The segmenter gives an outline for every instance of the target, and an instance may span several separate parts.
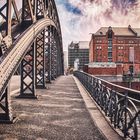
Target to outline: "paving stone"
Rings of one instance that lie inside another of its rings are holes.
[[[103,135],[99,132],[92,119],[86,107],[83,99],[72,76],[61,76],[55,80],[52,84],[48,84],[49,89],[43,89],[37,90],[38,99],[16,99],[13,94],[12,98],[12,103],[13,113],[18,119],[17,123],[11,124],[0,124],[0,140],[104,140]]]

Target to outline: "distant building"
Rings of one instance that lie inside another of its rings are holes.
[[[90,43],[90,48],[89,59],[90,63],[88,65],[88,73],[98,76],[106,77],[109,78],[109,76],[114,77],[109,81],[120,81],[125,75],[130,76],[140,75],[140,28],[133,28],[129,25],[128,27],[102,27],[94,34],[92,36]]]
[[[68,67],[68,51],[65,50],[63,51],[64,55],[64,69],[66,70]]]
[[[71,42],[71,43],[68,47],[68,66],[72,68],[74,68],[74,64],[76,67],[76,69],[80,69],[83,70],[84,66],[89,63],[89,42],[87,41],[80,41],[77,43]]]

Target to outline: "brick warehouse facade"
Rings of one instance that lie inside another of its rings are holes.
[[[133,74],[140,74],[140,29],[138,28],[133,28],[129,25],[128,27],[102,27],[94,34],[93,34],[90,42],[89,61],[90,62],[88,66],[88,73],[96,75],[120,75],[129,74],[130,72],[130,66],[133,70]]]

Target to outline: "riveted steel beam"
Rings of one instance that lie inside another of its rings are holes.
[[[37,0],[36,3],[37,1],[36,7],[37,5],[36,10],[36,18],[39,19],[45,17],[45,9],[44,0]]]
[[[61,52],[60,47],[59,38],[60,37],[56,36],[57,44],[57,76],[60,76],[61,74]]]
[[[35,89],[35,43],[33,43],[29,49],[27,53],[21,63],[21,87],[20,96],[19,94],[18,98],[36,98]]]
[[[35,23],[36,18],[35,17],[35,10],[36,6],[35,8],[36,5],[35,0],[22,0],[22,23],[24,28],[25,24],[27,26],[31,25],[34,21]]]
[[[0,64],[1,71],[0,72],[0,96],[4,91],[4,90],[6,87],[7,82],[6,81],[10,79],[12,75],[15,71],[15,68],[17,68],[21,62],[30,45],[35,38],[38,34],[40,32],[44,29],[51,24],[52,26],[56,26],[55,25],[51,20],[47,19],[41,19],[36,23],[32,25],[32,27],[25,31],[22,36],[16,43],[17,44],[13,44],[14,46],[9,53],[5,59]]]
[[[58,32],[55,30],[55,37],[57,49],[57,56],[56,54],[57,60],[57,70],[56,68],[57,72],[57,76],[64,74],[63,73],[63,69],[64,71],[63,66],[63,53],[61,39],[59,36]]]
[[[17,21],[20,22],[19,12],[17,8],[17,6],[15,0],[12,0],[12,3],[14,10]]]
[[[10,35],[11,37],[11,12],[12,4],[12,0],[7,0],[7,4],[6,17],[6,25],[7,23],[6,31],[6,35]]]
[[[37,36],[36,41],[36,57],[35,55],[36,59],[35,63],[36,67],[36,75],[35,73],[36,77],[36,88],[45,88],[45,30],[44,30]]]
[[[50,83],[51,83],[51,28],[49,25],[45,30],[45,62],[46,66],[45,64],[46,73],[45,71],[46,75],[45,73],[46,77],[46,81]]]
[[[0,108],[4,114],[5,116],[4,118],[11,121],[13,118],[11,114],[9,99],[9,92],[8,94],[9,88],[8,90],[7,84],[10,79],[21,62],[21,91],[19,97],[28,98],[36,98],[35,87],[35,74],[39,75],[38,74],[45,75],[45,72],[42,74],[42,72],[37,71],[37,73],[35,73],[35,43],[31,43],[36,40],[36,38],[40,39],[36,42],[38,46],[38,47],[42,48],[43,44],[42,46],[39,42],[43,42],[41,38],[44,38],[39,36],[46,27],[48,27],[46,32],[48,32],[48,34],[43,36],[47,37],[47,41],[45,40],[45,46],[49,46],[45,49],[48,51],[48,76],[51,81],[52,72],[54,79],[57,75],[57,68],[59,67],[56,61],[60,60],[58,59],[61,59],[58,54],[59,54],[63,51],[60,49],[60,53],[58,53],[57,48],[57,44],[55,32],[58,32],[59,39],[61,40],[61,32],[60,25],[56,8],[54,0],[22,0],[21,26],[19,23],[18,28],[20,28],[20,33],[19,37],[15,38],[16,39],[11,48],[7,50],[5,57],[2,57],[2,60],[0,64],[0,70],[1,68],[0,75]],[[15,12],[15,17],[18,22],[20,21],[19,12],[18,12],[15,0],[4,0],[6,1],[4,5],[0,8],[0,16],[2,16],[6,22],[6,27],[4,28],[5,33],[3,37],[7,36],[11,36],[11,7],[13,4],[13,8]],[[38,69],[41,65],[44,70],[44,66],[42,61],[38,61],[36,65]],[[45,18],[45,16],[49,10],[50,8],[50,10],[49,14],[51,18],[50,19],[47,15]],[[43,53],[40,54],[40,51],[38,51],[38,57],[41,56],[43,57]],[[3,11],[7,11],[5,15]],[[37,17],[38,21],[35,21]],[[1,28],[0,28],[1,32],[3,29]],[[56,28],[56,30],[53,29]],[[24,33],[21,32],[24,31]],[[39,18],[41,17],[42,19]]]
[[[43,0],[44,6],[44,11],[47,16],[46,11],[47,13],[48,1],[48,0]]]
[[[53,27],[51,27],[51,57],[52,55],[51,60],[51,77],[53,81],[56,77],[56,73],[57,61],[57,50],[55,38],[55,31]]]
[[[48,4],[48,16],[51,20],[52,19],[52,15],[53,13],[52,12],[53,8],[52,1],[49,1]]]
[[[9,83],[8,85],[4,92],[3,93],[0,97],[0,123],[12,123],[13,122],[13,118],[11,108],[11,103],[9,91],[10,90],[9,87]]]
[[[3,36],[7,36],[7,35],[11,36],[11,12],[12,4],[12,0],[6,0],[5,4],[0,8],[0,14],[4,19],[6,23],[5,28],[6,34]],[[5,10],[6,14],[3,13]]]
[[[6,15],[3,14],[4,9],[7,8],[7,3],[5,3],[0,9],[0,16],[2,16],[6,21]]]

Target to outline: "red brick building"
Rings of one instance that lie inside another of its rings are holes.
[[[128,27],[102,27],[94,34],[92,36],[90,43],[89,58],[88,73],[96,75],[108,75],[121,76],[121,79],[124,74],[134,73],[132,74],[140,74],[140,28],[133,28],[129,25]]]

